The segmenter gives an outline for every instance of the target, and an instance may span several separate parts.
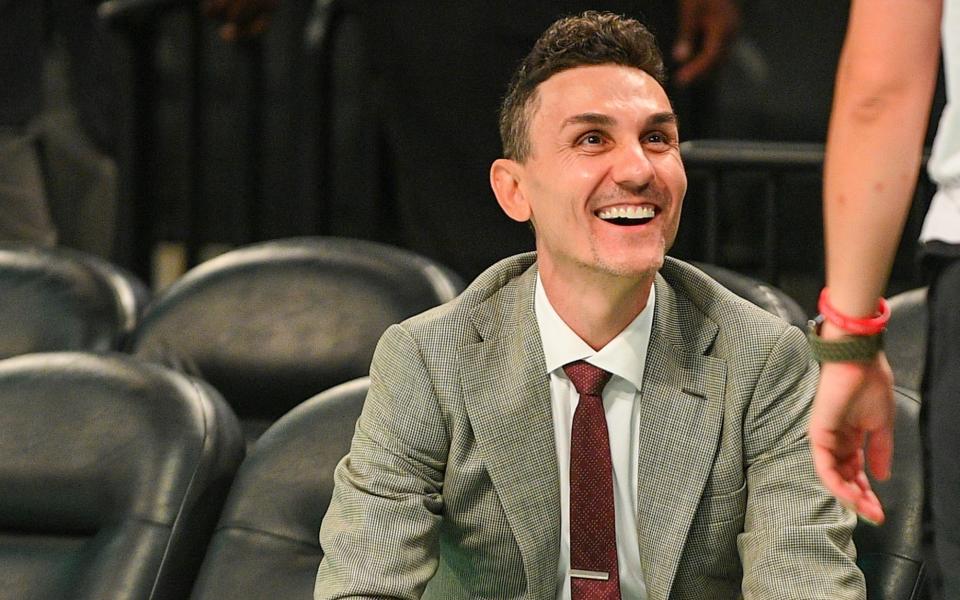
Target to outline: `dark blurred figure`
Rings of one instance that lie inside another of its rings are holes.
[[[115,126],[119,103],[117,80],[110,45],[95,12],[95,4],[84,0],[0,0],[0,183],[0,239],[26,241],[48,246],[59,243],[106,256],[111,253],[117,205],[116,166],[112,158],[117,136]]]
[[[0,239],[29,241],[48,246],[56,243],[56,232],[50,217],[45,194],[34,122],[42,106],[42,72],[44,56],[44,4],[33,0],[0,0],[0,113]]]
[[[579,13],[586,9],[606,10],[639,18],[654,32],[668,60],[673,84],[671,92],[682,120],[682,135],[689,138],[709,116],[711,77],[724,58],[740,24],[740,11],[735,0],[567,0],[525,3],[520,10],[513,2],[469,0],[435,2],[424,0],[315,0],[319,9],[335,14],[330,23],[334,36],[342,35],[340,45],[334,44],[329,108],[333,116],[326,152],[324,179],[325,233],[372,239],[400,245],[442,261],[469,279],[498,259],[533,248],[529,229],[504,217],[486,185],[488,167],[501,153],[496,121],[501,98],[513,69],[542,30],[558,16]],[[279,0],[206,0],[206,15],[223,20],[220,36],[231,41],[255,36],[265,28]]]
[[[540,33],[558,16],[578,13],[586,9],[606,10],[638,18],[654,32],[665,55],[674,59],[669,66],[673,88],[671,92],[681,116],[681,134],[685,139],[694,132],[709,86],[709,76],[723,58],[739,24],[740,11],[732,0],[603,0],[591,2],[572,0],[525,3],[520,9],[515,2],[476,0],[437,3],[424,0],[345,0],[343,19],[358,22],[369,75],[360,98],[347,98],[355,115],[334,125],[336,144],[330,151],[334,182],[329,190],[331,232],[377,239],[403,246],[442,261],[468,279],[499,258],[532,249],[533,238],[526,226],[507,220],[497,206],[487,184],[489,164],[501,155],[496,122],[500,102],[512,71]]]
[[[205,14],[214,19],[222,21],[219,31],[221,38],[227,41],[234,41],[248,39],[258,36],[265,31],[269,24],[272,16],[279,6],[281,0],[204,0],[203,7]]]

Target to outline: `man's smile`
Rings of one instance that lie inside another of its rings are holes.
[[[657,214],[659,210],[656,206],[649,204],[635,205],[625,204],[614,206],[606,207],[593,212],[597,217],[604,221],[615,225],[624,226],[629,226],[642,225],[650,222]]]

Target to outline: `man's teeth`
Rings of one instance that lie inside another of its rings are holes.
[[[631,219],[647,219],[655,217],[655,212],[653,208],[648,206],[622,206],[603,209],[597,213],[599,218],[607,220],[622,218]]]

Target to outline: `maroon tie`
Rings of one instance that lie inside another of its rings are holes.
[[[606,420],[601,393],[611,374],[582,360],[564,366],[564,370],[580,396],[573,420],[571,442],[570,478],[570,555],[572,600],[621,600],[616,539],[611,454]]]

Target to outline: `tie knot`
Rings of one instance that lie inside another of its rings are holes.
[[[603,388],[611,377],[611,373],[593,365],[581,360],[570,363],[564,366],[563,369],[573,384],[577,392],[581,395],[591,395],[600,396],[602,392]]]

